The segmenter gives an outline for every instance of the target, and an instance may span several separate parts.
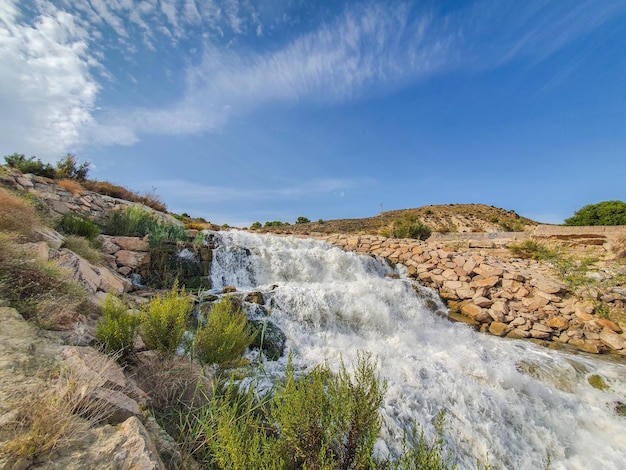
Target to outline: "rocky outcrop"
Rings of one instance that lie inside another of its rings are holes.
[[[84,190],[74,193],[68,191],[51,179],[30,174],[23,174],[9,168],[5,168],[5,172],[0,177],[0,183],[13,188],[31,193],[44,201],[53,212],[59,215],[72,212],[80,214],[95,220],[103,220],[111,210],[123,209],[132,206],[139,206],[144,210],[151,213],[159,220],[165,223],[170,223],[182,226],[182,223],[170,215],[153,209],[144,205],[104,195],[88,190]]]
[[[463,320],[485,332],[500,336],[552,341],[573,346],[584,351],[598,353],[611,351],[626,356],[626,337],[618,324],[594,314],[594,306],[571,295],[565,284],[554,277],[546,265],[532,260],[508,259],[488,254],[484,251],[456,250],[443,244],[405,239],[401,240],[369,235],[352,236],[335,234],[319,237],[345,250],[382,257],[406,266],[410,275],[422,284],[437,290],[442,298],[447,300],[454,318]],[[614,298],[620,302],[626,301],[626,297],[619,294]]]

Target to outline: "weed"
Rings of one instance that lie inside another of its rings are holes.
[[[414,214],[406,214],[401,218],[393,221],[392,236],[395,238],[410,238],[422,240],[426,240],[431,234],[431,229],[427,226],[421,223]]]
[[[23,173],[28,173],[52,179],[55,177],[55,170],[53,166],[49,164],[44,164],[41,159],[37,159],[34,156],[27,158],[22,154],[13,153],[15,154],[9,155],[4,157],[6,164],[10,167],[14,168]]]
[[[531,239],[518,243],[510,244],[508,248],[514,256],[524,259],[531,259],[539,261],[546,261],[555,258],[558,254],[556,251]]]
[[[190,298],[179,289],[176,282],[174,287],[168,292],[161,296],[153,297],[144,308],[142,321],[141,336],[148,348],[158,350],[164,357],[173,356],[182,343],[188,317],[192,309]]]
[[[239,307],[234,308],[230,298],[226,296],[212,306],[205,325],[199,328],[195,337],[195,353],[202,364],[217,364],[223,368],[242,364],[242,357],[246,349],[254,340],[254,336],[248,324],[246,315]]]
[[[126,359],[133,353],[133,345],[137,335],[140,322],[140,316],[129,312],[123,301],[111,294],[108,294],[101,307],[102,311],[102,319],[97,323],[96,337],[103,345],[107,353],[118,354],[121,359]]]
[[[181,241],[185,239],[185,234],[184,227],[172,224],[154,224],[149,226],[147,233],[150,246],[153,249],[164,243]]]

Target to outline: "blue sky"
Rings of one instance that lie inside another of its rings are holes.
[[[368,217],[387,210],[446,203],[483,203],[509,209],[542,222],[559,223],[585,204],[625,198],[626,154],[626,0],[560,1],[400,1],[196,0],[0,0],[0,154],[19,152],[54,161],[69,152],[93,163],[90,177],[121,184],[140,192],[156,190],[172,211],[200,216],[219,224],[246,226],[255,221]]]

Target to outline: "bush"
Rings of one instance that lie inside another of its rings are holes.
[[[574,216],[565,220],[565,226],[603,226],[626,225],[626,203],[617,200],[607,201],[588,205],[575,212]]]
[[[67,235],[75,235],[83,237],[93,241],[100,233],[100,229],[95,223],[80,215],[73,213],[65,213],[57,224],[57,229]]]
[[[102,343],[107,353],[119,354],[122,359],[128,358],[133,351],[134,342],[137,336],[140,320],[140,316],[128,312],[127,308],[123,301],[109,293],[102,304],[102,319],[97,323],[96,337],[100,343]]]
[[[44,164],[41,160],[34,157],[26,158],[25,155],[16,153],[4,157],[7,165],[23,173],[28,173],[52,179],[55,177],[55,170],[53,166],[49,164]]]
[[[174,242],[186,239],[185,238],[185,230],[183,226],[171,224],[157,224],[151,225],[148,229],[147,234],[150,246],[153,249],[162,244],[168,242]]]
[[[79,181],[85,181],[89,170],[90,162],[84,162],[79,165],[75,156],[69,153],[57,163],[54,176],[57,179],[67,179]]]
[[[266,221],[264,225],[264,227],[279,227],[291,225],[287,222],[275,221]]]
[[[522,242],[510,244],[508,247],[512,254],[517,257],[524,259],[542,260],[544,261],[553,259],[558,255],[555,251],[533,240],[526,240]]]
[[[258,222],[254,222],[250,227],[251,230],[256,230],[262,228],[262,224],[261,223],[257,221]]]
[[[57,184],[67,191],[75,195],[85,190],[85,189],[80,182],[72,179],[62,179],[57,181]]]
[[[157,350],[165,357],[172,356],[182,344],[188,317],[192,309],[191,299],[181,291],[176,282],[173,288],[162,296],[153,297],[145,307],[142,319],[141,336],[148,348]]]
[[[405,215],[403,218],[394,220],[393,225],[392,236],[395,238],[410,238],[422,240],[426,240],[431,234],[431,229],[427,226],[421,223],[415,216],[409,215]]]
[[[298,224],[306,223],[310,223],[310,220],[308,218],[301,216],[299,217],[298,217],[295,223]]]
[[[138,206],[131,206],[121,210],[115,210],[110,212],[103,225],[103,232],[109,235],[118,236],[125,236],[144,237],[152,229],[159,224],[153,214],[150,213]]]
[[[254,339],[254,335],[248,325],[246,314],[238,307],[234,308],[230,298],[226,296],[212,306],[205,325],[198,329],[195,338],[195,353],[202,364],[217,364],[223,367],[235,366],[240,364],[246,349]]]

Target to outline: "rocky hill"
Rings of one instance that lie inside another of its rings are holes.
[[[391,228],[395,220],[406,218],[413,219],[427,226],[434,232],[446,233],[495,232],[520,232],[532,230],[540,223],[523,217],[512,211],[482,204],[446,204],[424,206],[416,208],[382,212],[374,217],[353,219],[343,219],[305,223],[279,227],[266,227],[262,229],[278,233],[303,233],[310,232],[333,233],[347,233],[380,235]]]

